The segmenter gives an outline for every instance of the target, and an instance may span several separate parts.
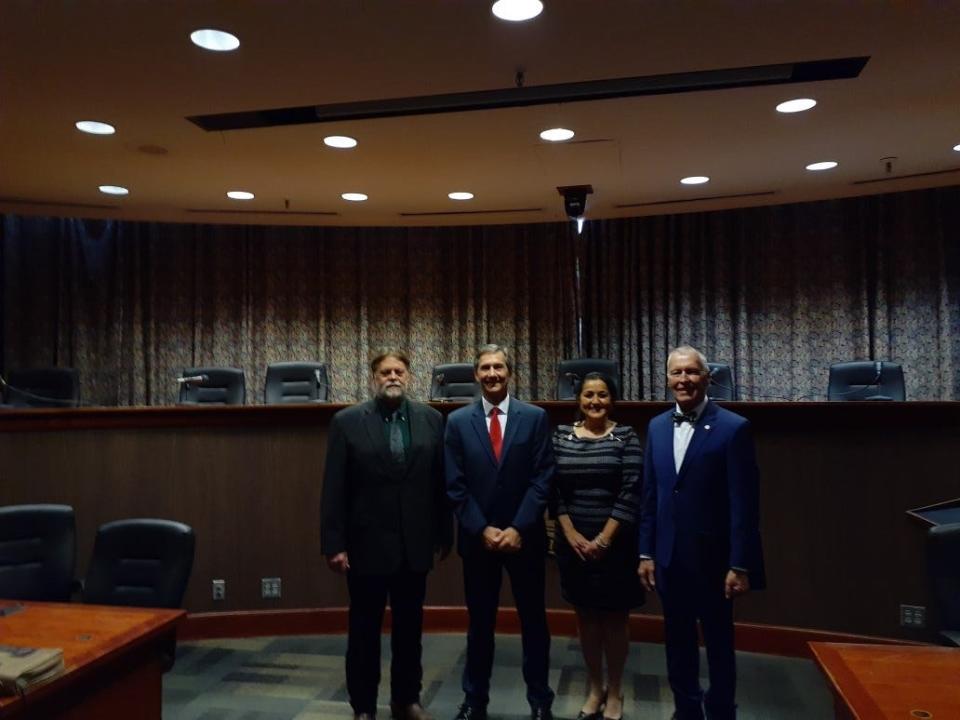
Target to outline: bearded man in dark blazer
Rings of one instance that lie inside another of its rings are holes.
[[[420,703],[423,607],[427,572],[432,568],[435,551],[445,558],[452,544],[452,520],[446,504],[443,468],[443,418],[439,412],[407,397],[406,390],[410,377],[410,364],[407,355],[396,350],[381,353],[370,363],[375,399],[339,411],[332,419],[328,439],[321,512],[321,544],[329,568],[346,576],[350,599],[346,676],[350,702],[357,720],[371,720],[375,717],[380,676],[380,633],[387,598],[392,611],[391,712],[396,720],[430,720]]]
[[[691,346],[679,346],[668,355],[667,381],[677,406],[653,418],[648,425],[644,463],[641,516],[638,524],[640,562],[637,570],[647,590],[657,590],[663,607],[668,678],[674,696],[676,720],[703,720],[705,711],[707,720],[733,720],[736,715],[733,598],[766,586],[759,527],[758,472],[750,424],[745,418],[717,405],[706,396],[711,377],[704,354]],[[710,689],[704,694],[699,683],[698,619],[702,630],[709,668]]]

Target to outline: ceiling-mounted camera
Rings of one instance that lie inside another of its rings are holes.
[[[570,219],[577,219],[583,217],[585,212],[586,207],[587,195],[592,194],[593,190],[592,185],[579,185],[575,186],[565,186],[556,188],[563,198],[565,212]]]

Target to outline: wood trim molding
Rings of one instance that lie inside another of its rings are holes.
[[[178,629],[178,639],[190,641],[204,639],[307,634],[342,634],[347,632],[347,607],[335,608],[204,613],[190,614]],[[736,648],[741,651],[783,656],[811,658],[808,642],[865,643],[899,645],[922,645],[902,640],[831,632],[812,629],[738,623],[736,627]],[[425,607],[424,612],[424,633],[465,633],[467,628],[467,612],[465,607]],[[662,616],[641,614],[630,615],[630,639],[635,642],[664,643]],[[576,615],[572,610],[547,609],[550,632],[556,637],[574,637],[577,633]],[[504,634],[520,634],[519,620],[515,608],[506,608],[498,611],[497,632]],[[390,612],[388,608],[384,622],[385,629],[389,630]]]

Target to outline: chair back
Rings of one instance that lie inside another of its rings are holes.
[[[245,404],[245,377],[242,369],[221,367],[196,367],[183,369],[182,378],[190,378],[201,377],[205,379],[198,382],[184,382],[180,384],[179,399],[180,404],[207,404],[240,405]]]
[[[84,584],[83,603],[147,607],[179,608],[191,573],[194,556],[195,538],[192,528],[182,523],[163,519],[127,519],[101,525],[96,535],[91,561]]]
[[[11,371],[7,380],[7,386],[4,403],[17,407],[78,407],[80,400],[80,386],[78,369],[73,368],[37,368]]]
[[[436,401],[465,400],[472,400],[480,395],[480,385],[476,382],[474,368],[472,363],[448,363],[434,366],[431,375],[430,399]]]
[[[928,530],[926,546],[927,552],[927,573],[934,601],[938,611],[941,633],[955,644],[960,644],[960,523],[950,523],[932,527]]]
[[[69,600],[74,576],[75,550],[75,521],[73,508],[67,505],[45,504],[34,504],[0,507],[0,598],[64,602]]]
[[[832,364],[829,371],[828,400],[835,401],[864,400],[886,400],[905,401],[904,375],[900,364],[884,361],[853,361]]]
[[[710,382],[707,392],[708,397],[715,400],[738,400],[737,396],[736,387],[734,383],[732,370],[729,364],[709,362],[708,367],[710,374]]]
[[[576,398],[576,389],[584,376],[591,372],[599,372],[607,375],[616,386],[613,390],[617,397],[619,397],[620,372],[618,362],[614,360],[595,358],[582,358],[578,359],[564,359],[558,365],[558,376],[556,394],[556,400],[572,400]]]
[[[317,362],[279,362],[268,365],[267,369],[264,396],[265,404],[327,402],[329,398],[329,387],[326,364]]]

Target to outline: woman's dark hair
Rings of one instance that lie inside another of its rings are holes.
[[[575,386],[575,399],[577,400],[576,421],[580,421],[584,418],[579,405],[579,400],[582,389],[585,383],[589,381],[596,380],[602,381],[606,385],[611,401],[611,405],[615,405],[619,399],[617,386],[614,380],[605,373],[593,371],[586,374]]]

